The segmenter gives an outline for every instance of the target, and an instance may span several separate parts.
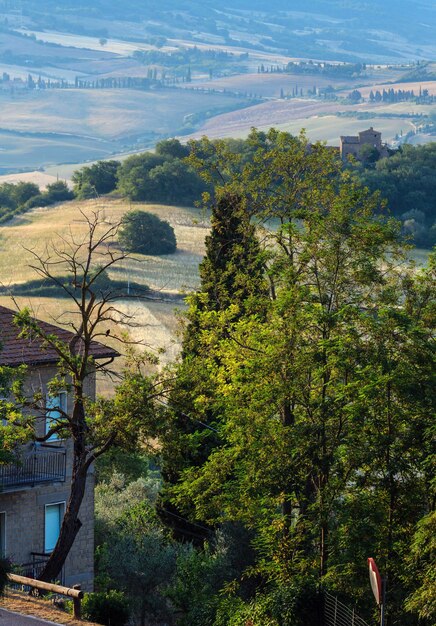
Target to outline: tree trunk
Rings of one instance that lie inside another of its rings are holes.
[[[72,477],[71,488],[64,517],[56,545],[38,579],[48,582],[52,581],[58,578],[63,566],[82,524],[78,516],[80,507],[85,493],[86,481],[87,474],[85,470]]]
[[[84,497],[86,485],[88,466],[85,442],[87,429],[82,398],[82,386],[78,383],[75,387],[75,399],[73,411],[73,425],[72,429],[73,439],[73,466],[70,490],[65,512],[57,542],[39,578],[43,581],[49,582],[56,579],[59,575],[82,524],[79,518],[79,511]]]

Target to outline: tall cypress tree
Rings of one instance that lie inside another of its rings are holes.
[[[201,466],[215,447],[220,445],[216,426],[220,418],[218,409],[213,404],[214,375],[210,368],[211,358],[218,365],[219,357],[213,354],[213,344],[203,338],[212,332],[216,340],[229,335],[232,325],[242,317],[249,315],[264,316],[269,300],[264,260],[255,227],[251,223],[245,200],[237,194],[226,191],[217,198],[212,208],[211,232],[206,238],[206,254],[200,266],[200,289],[189,298],[188,322],[183,336],[181,360],[176,369],[176,384],[169,400],[167,425],[161,439],[163,444],[162,451],[164,486],[160,509],[162,517],[180,536],[191,538],[202,534],[197,526],[191,527],[182,519],[187,512],[181,512],[170,502],[172,487],[178,482],[183,471],[188,468]]]
[[[183,357],[187,357],[189,353],[194,354],[201,349],[199,344],[201,331],[211,323],[207,319],[207,313],[228,311],[225,322],[226,326],[221,332],[226,333],[231,323],[244,316],[252,314],[263,315],[268,298],[268,288],[265,276],[265,263],[254,227],[250,221],[245,199],[234,193],[226,192],[219,197],[212,208],[211,225],[211,233],[206,238],[206,254],[199,268],[201,283],[200,288],[189,300],[189,309],[187,317],[189,321],[183,340]]]

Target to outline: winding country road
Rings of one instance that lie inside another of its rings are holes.
[[[42,620],[41,619],[23,615],[11,612],[4,609],[0,609],[0,626],[62,626],[53,622]]]

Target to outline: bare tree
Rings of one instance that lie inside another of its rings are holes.
[[[160,381],[153,382],[138,372],[127,373],[118,388],[118,402],[102,401],[92,404],[86,396],[85,385],[86,378],[100,371],[108,372],[117,351],[104,349],[98,340],[109,335],[122,343],[130,342],[117,330],[133,323],[132,317],[125,314],[117,304],[120,298],[125,296],[120,289],[112,289],[107,277],[107,271],[127,257],[114,243],[119,225],[108,225],[101,220],[99,213],[82,214],[86,227],[86,234],[81,240],[71,231],[56,244],[51,244],[42,255],[31,251],[34,258],[33,268],[37,274],[58,287],[65,297],[69,308],[54,320],[69,329],[69,333],[55,332],[46,325],[38,323],[28,309],[22,310],[16,316],[23,337],[38,337],[43,348],[55,351],[58,361],[57,375],[49,383],[50,393],[55,394],[61,389],[68,389],[74,397],[70,413],[57,408],[58,415],[45,436],[34,436],[37,441],[47,441],[55,432],[72,439],[73,455],[72,476],[69,495],[58,540],[40,577],[46,581],[54,579],[58,576],[80,528],[79,510],[85,493],[88,471],[92,463],[115,444],[131,445],[146,426],[153,421],[153,400],[160,392]],[[47,414],[49,409],[41,393],[30,399],[21,395],[20,402],[40,415]]]

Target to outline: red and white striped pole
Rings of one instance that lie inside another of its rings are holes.
[[[377,603],[380,608],[380,626],[385,626],[386,598],[386,592],[387,580],[385,577],[382,581],[379,571],[373,558],[368,558],[369,574],[371,586],[375,599]]]

